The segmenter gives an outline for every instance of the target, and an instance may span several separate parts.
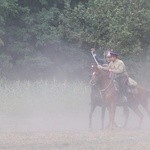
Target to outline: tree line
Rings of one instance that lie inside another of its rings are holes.
[[[36,76],[45,72],[49,75],[55,74],[63,71],[64,75],[78,73],[86,67],[90,59],[89,48],[94,47],[102,54],[104,50],[110,48],[114,49],[127,58],[131,56],[136,56],[139,60],[139,56],[146,57],[149,52],[150,38],[150,1],[148,0],[93,0],[33,0],[35,1],[27,0],[3,0],[0,4],[0,37],[2,40],[0,50],[0,56],[1,74],[5,75],[14,73],[17,69],[22,70],[22,74],[28,76],[27,72],[31,71],[31,77],[36,71]]]

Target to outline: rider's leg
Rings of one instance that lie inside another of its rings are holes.
[[[123,100],[123,101],[127,101],[127,96],[126,98],[127,94],[127,84],[126,86],[127,77],[125,76],[120,76],[122,77],[117,77],[116,80],[118,84],[119,88],[119,91]]]

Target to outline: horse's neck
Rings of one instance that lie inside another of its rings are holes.
[[[103,78],[101,76],[101,84],[105,86],[108,85],[111,81],[111,80],[106,73],[105,75],[104,73]]]

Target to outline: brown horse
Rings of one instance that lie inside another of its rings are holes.
[[[101,127],[103,130],[104,126],[104,117],[105,115],[106,105],[103,99],[102,94],[103,90],[102,92],[100,86],[101,88],[101,86],[99,82],[99,80],[96,80],[99,78],[95,78],[95,74],[96,76],[95,71],[96,71],[95,68],[96,70],[95,66],[96,67],[93,63],[91,69],[92,74],[90,82],[91,88],[91,107],[89,115],[89,128],[92,128],[92,116],[94,111],[97,106],[101,107]],[[124,104],[123,107],[123,109],[125,117],[124,128],[127,124],[129,114],[129,110],[126,104]],[[117,103],[117,106],[122,106],[122,103]]]
[[[109,73],[108,71],[104,71],[100,69],[96,68],[98,67],[93,67],[93,72],[91,80],[92,83],[98,83],[99,81],[99,90],[101,94],[102,100],[103,105],[107,107],[109,114],[109,128],[113,128],[115,125],[115,115],[116,107],[121,100],[120,100],[121,98],[119,93],[116,89],[115,85],[112,78],[109,78]],[[144,88],[138,85],[137,88],[138,92],[137,94],[129,93],[127,97],[128,99],[127,103],[126,103],[139,117],[140,119],[138,128],[139,126],[140,128],[143,120],[143,115],[139,109],[138,107],[140,103],[141,104],[148,114],[150,118],[150,112],[148,108],[148,99],[150,94],[149,90],[147,90]],[[126,121],[125,125],[127,123],[127,119]]]

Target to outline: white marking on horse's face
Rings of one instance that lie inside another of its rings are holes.
[[[94,65],[90,66],[93,68],[94,68]]]
[[[97,73],[95,72],[94,71],[92,75],[95,75]]]

